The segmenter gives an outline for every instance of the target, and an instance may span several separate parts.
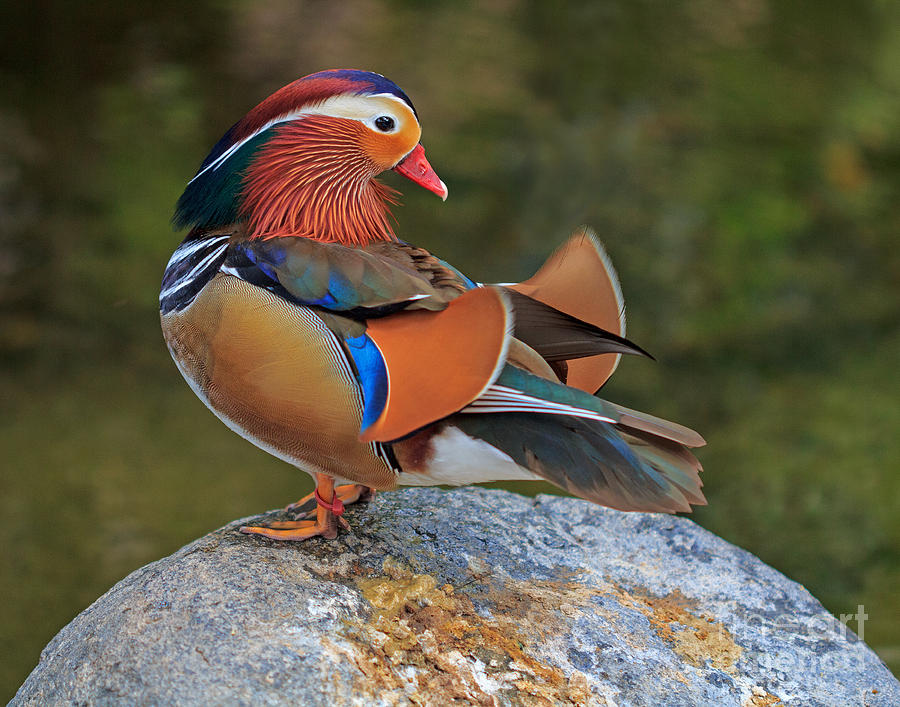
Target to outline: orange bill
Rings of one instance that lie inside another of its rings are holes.
[[[448,195],[447,187],[434,170],[425,156],[424,149],[421,144],[417,144],[413,150],[392,169],[398,173],[441,197],[445,202]]]

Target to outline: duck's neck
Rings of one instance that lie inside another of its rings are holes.
[[[284,125],[257,153],[247,171],[242,194],[242,216],[246,219],[250,237],[304,236],[325,242],[335,242],[350,246],[364,246],[371,242],[396,240],[390,224],[389,204],[396,203],[396,191],[373,179],[379,170],[360,148],[360,131],[364,129],[356,122],[317,116]]]

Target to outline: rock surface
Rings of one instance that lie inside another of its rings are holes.
[[[546,496],[529,499],[505,492],[471,488],[458,490],[418,489],[379,495],[372,504],[347,509],[352,529],[335,540],[288,544],[237,534],[237,521],[126,577],[63,629],[45,648],[40,662],[13,699],[14,705],[97,704],[393,705],[398,704],[796,705],[900,705],[900,684],[865,644],[826,612],[804,588],[685,518],[619,513],[583,501]],[[280,515],[272,512],[251,522],[273,520]]]

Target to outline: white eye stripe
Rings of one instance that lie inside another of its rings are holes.
[[[202,169],[190,180],[189,184],[207,172],[216,169],[239,150],[244,145],[273,126],[309,116],[318,115],[356,120],[362,122],[372,129],[377,130],[373,122],[383,114],[392,118],[395,124],[394,129],[385,134],[399,131],[402,120],[398,115],[406,115],[408,119],[416,120],[414,114],[406,103],[392,94],[374,94],[369,96],[345,95],[334,96],[315,105],[307,106],[301,109],[289,112],[271,120],[247,137],[234,144]]]

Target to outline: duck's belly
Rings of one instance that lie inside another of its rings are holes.
[[[312,310],[285,302],[281,298],[232,276],[218,274],[186,309],[161,315],[163,334],[176,364],[197,395],[231,429],[268,452],[311,473],[318,472],[377,488],[394,488],[395,474],[373,445],[358,441],[362,412],[361,392],[334,336]]]

